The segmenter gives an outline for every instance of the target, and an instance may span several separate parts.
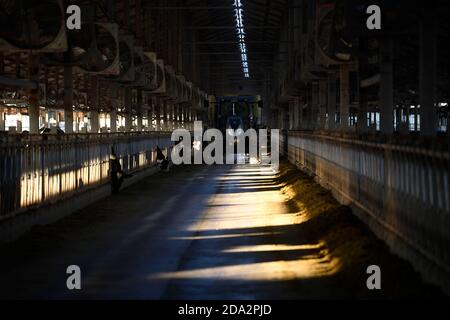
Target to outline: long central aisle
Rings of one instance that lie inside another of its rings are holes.
[[[366,286],[366,269],[368,265],[380,263],[384,279],[395,280],[384,282],[381,294],[394,297],[413,296],[436,292],[422,283],[419,276],[411,270],[410,266],[396,257],[343,207],[338,204],[322,189],[291,167],[284,167],[282,178],[275,176],[270,167],[237,165],[233,166],[189,166],[175,167],[168,173],[158,173],[122,191],[119,195],[104,199],[54,224],[37,228],[13,243],[0,247],[0,294],[2,298],[81,299],[251,299],[338,298],[360,295],[377,297],[377,293],[370,292]],[[75,264],[81,268],[81,290],[68,290],[66,268]],[[303,185],[301,193],[302,201],[298,203],[296,188]]]
[[[5,298],[53,298],[60,299],[81,298],[86,299],[97,298],[158,299],[164,294],[168,281],[163,279],[151,279],[150,275],[162,272],[176,271],[181,258],[189,246],[191,241],[175,241],[171,239],[194,236],[196,232],[189,229],[191,225],[202,219],[205,206],[214,194],[218,178],[230,169],[225,166],[183,166],[174,168],[168,173],[157,173],[130,187],[121,191],[119,195],[111,196],[96,203],[52,225],[36,228],[14,243],[6,245],[0,248],[2,259],[0,270],[1,296]],[[69,265],[77,265],[81,268],[82,289],[69,291],[66,286],[66,270]]]
[[[15,243],[1,250],[9,263],[2,266],[2,297],[69,298],[125,298],[129,299],[188,298],[250,298],[285,296],[289,280],[330,272],[330,266],[322,256],[318,245],[294,243],[298,235],[289,232],[289,226],[298,221],[295,213],[290,213],[270,167],[246,166],[186,166],[176,168],[168,174],[160,173],[122,191],[120,195],[105,199],[53,225],[39,228]],[[66,287],[66,268],[70,265],[79,265],[82,276],[82,289],[69,291]]]
[[[177,239],[192,241],[177,272],[167,272],[151,276],[162,279],[172,279],[166,298],[187,299],[191,298],[228,299],[268,299],[294,297],[299,297],[299,287],[295,284],[296,280],[318,277],[333,273],[336,263],[329,258],[318,243],[304,243],[295,227],[301,220],[296,210],[290,210],[286,203],[286,196],[282,194],[280,185],[276,182],[274,174],[270,167],[236,166],[221,175],[216,193],[209,201],[203,217],[200,221],[192,225],[189,229],[197,232],[194,237]]]

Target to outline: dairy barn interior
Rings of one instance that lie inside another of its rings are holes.
[[[0,296],[4,299],[257,299],[446,299],[450,293],[450,141],[449,129],[450,77],[450,5],[449,1],[321,0],[0,0]],[[205,154],[213,148],[214,163],[206,163]],[[258,133],[256,140],[245,134]]]

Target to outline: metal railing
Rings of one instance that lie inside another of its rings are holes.
[[[347,203],[353,204],[367,214],[367,220],[370,226],[376,224],[384,230],[377,233],[386,240],[400,237],[406,243],[422,256],[450,274],[450,152],[432,147],[418,147],[386,142],[373,142],[291,130],[287,135],[288,145],[287,151],[290,162],[315,175],[322,184],[335,191]]]
[[[155,165],[156,161],[156,146],[160,147],[164,152],[169,152],[172,144],[169,132],[146,132],[141,133],[83,134],[43,135],[6,135],[0,136],[0,221],[24,211],[60,200],[86,190],[109,182],[109,174],[110,158],[113,148],[120,161],[125,172],[131,172]]]

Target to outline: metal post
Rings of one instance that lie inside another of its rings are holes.
[[[318,129],[322,130],[323,129],[325,128],[326,123],[326,119],[327,99],[327,84],[326,80],[323,80],[319,81],[319,120]]]
[[[288,103],[288,128],[289,130],[293,130],[294,128],[294,119],[295,115],[294,108],[294,104],[292,100],[289,100]]]
[[[438,123],[436,105],[435,107],[436,94],[435,90],[436,84],[436,56],[437,52],[436,29],[436,20],[432,17],[426,17],[420,22],[419,69],[419,84],[420,114],[420,130],[421,134],[428,136],[436,135]]]
[[[380,94],[380,131],[385,134],[393,134],[393,69],[392,65],[393,49],[393,43],[392,39],[383,39],[380,43],[380,53],[381,57],[380,62]]]
[[[328,76],[328,99],[327,103],[328,107],[328,129],[333,131],[336,127],[335,117],[336,115],[336,79],[334,74],[330,73]]]
[[[340,131],[347,131],[349,128],[349,66],[344,64],[340,66]]]
[[[130,132],[132,128],[132,99],[131,88],[125,88],[124,100],[125,106],[125,130],[126,132]]]
[[[64,117],[65,129],[65,133],[73,133],[73,81],[72,66],[64,66]]]
[[[296,128],[297,130],[301,130],[303,125],[303,110],[302,97],[300,96],[296,96],[294,100],[296,112],[297,112],[296,118],[297,116],[297,124]]]
[[[0,131],[5,131],[5,112],[3,107],[0,107]]]
[[[156,131],[161,131],[161,104],[160,99],[157,99],[156,101],[155,108],[156,126]]]
[[[95,110],[92,110],[90,113],[90,125],[91,129],[90,132],[93,133],[98,133],[99,129],[99,112]]]
[[[28,108],[29,122],[30,127],[29,130],[30,134],[39,134],[39,87],[36,89],[31,89],[29,92],[29,104]],[[38,81],[39,77],[39,56],[34,54],[30,54],[29,59],[29,75],[30,79]]]
[[[368,131],[367,122],[367,101],[364,101],[360,100],[358,107],[358,115],[357,128],[357,132],[361,133],[365,133]]]
[[[162,107],[162,122],[161,126],[162,126],[161,130],[164,131],[168,130],[168,118],[167,114],[168,114],[167,110],[168,106],[167,104],[167,100],[163,100]]]
[[[309,129],[314,130],[319,128],[319,98],[319,83],[317,82],[313,82],[312,85],[312,89],[311,102],[309,106],[310,111],[309,124]]]
[[[99,87],[98,80],[97,76],[91,76],[91,88],[90,92],[91,96],[90,117],[90,132],[93,133],[98,133],[99,129]]]
[[[170,107],[170,102],[166,100],[164,102],[163,112],[164,126],[164,130],[167,131],[171,130],[172,126],[171,122]]]
[[[138,132],[142,131],[143,111],[143,103],[142,92],[143,91],[139,90],[137,92],[137,130]]]
[[[117,107],[115,102],[112,107],[112,109],[110,113],[110,132],[112,133],[117,132]]]
[[[179,112],[178,105],[176,104],[172,104],[173,114],[173,120],[174,118],[173,125],[173,129],[175,129],[179,128]]]

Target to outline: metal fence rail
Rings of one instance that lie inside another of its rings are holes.
[[[402,146],[394,144],[369,142],[296,131],[291,131],[288,135],[288,159],[293,163],[317,176],[320,182],[333,190],[349,203],[361,208],[363,212],[369,213],[366,218],[370,225],[382,226],[377,234],[395,246],[399,243],[392,238],[400,238],[422,256],[450,274],[450,153],[449,152],[423,148]],[[410,260],[415,260],[413,253]]]
[[[170,140],[170,133],[162,132],[138,133],[91,134],[37,135],[24,136],[16,135],[8,135],[0,136],[0,221],[32,208],[57,201],[72,195],[77,192],[109,182],[109,168],[110,156],[113,148],[122,165],[124,172],[131,172],[155,165],[156,159],[156,147],[159,146],[164,152],[168,152],[173,144]]]

